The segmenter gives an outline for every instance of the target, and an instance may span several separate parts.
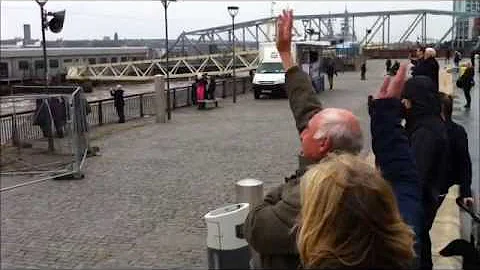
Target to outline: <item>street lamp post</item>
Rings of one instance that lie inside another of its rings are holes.
[[[308,19],[304,19],[303,18],[302,23],[304,27],[304,39],[306,42],[307,38],[307,29],[309,22],[309,20]]]
[[[44,81],[45,91],[48,85],[48,71],[47,58],[46,45],[46,41],[45,30],[47,26],[47,20],[46,15],[44,10],[44,6],[47,2],[49,0],[36,0],[36,1],[40,7],[41,16],[41,20],[42,40],[43,56],[44,76]]]
[[[44,82],[44,91],[47,92],[49,82],[48,79],[48,64],[47,59],[46,42],[45,31],[48,27],[53,33],[58,33],[62,30],[65,16],[65,10],[58,12],[45,12],[44,7],[48,0],[35,0],[40,7],[41,17],[42,42],[43,52]],[[50,152],[54,152],[54,148],[53,133],[48,138],[48,148]],[[50,21],[47,20],[47,16],[54,16]],[[50,126],[53,127],[52,123],[50,123]]]
[[[233,57],[232,62],[232,66],[233,86],[233,103],[236,103],[236,65],[235,46],[235,17],[238,13],[239,9],[239,7],[235,6],[230,6],[229,5],[228,10],[229,13],[232,18],[232,55]]]
[[[169,47],[168,26],[168,7],[170,2],[176,2],[176,0],[162,0],[162,2],[164,9],[165,29],[165,38],[166,58],[166,74],[167,94],[167,100],[166,98],[167,106],[167,117],[169,121],[171,119],[171,115],[170,86],[169,77],[170,79],[169,62]]]

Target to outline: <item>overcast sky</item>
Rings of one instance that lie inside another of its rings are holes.
[[[68,1],[50,0],[46,5],[47,11],[54,11],[66,9],[66,19],[63,31],[59,34],[53,34],[47,31],[47,39],[51,40],[59,38],[68,39],[100,39],[104,36],[113,37],[114,32],[118,32],[120,39],[127,38],[163,38],[165,34],[164,27],[164,11],[160,1]],[[237,5],[240,9],[236,21],[241,22],[270,16],[271,1],[211,1],[179,0],[175,3],[171,3],[168,10],[169,16],[169,34],[172,39],[177,37],[183,30],[187,31],[227,24],[232,22],[226,10],[228,5]],[[283,7],[288,6],[294,9],[295,14],[324,14],[330,12],[343,12],[346,6],[349,12],[364,11],[380,11],[410,9],[427,9],[452,10],[452,1],[301,1],[277,1],[275,14]],[[32,24],[32,38],[40,38],[40,21],[39,8],[34,0],[1,1],[1,39],[6,39],[23,36],[23,24]],[[427,28],[428,37],[440,38],[451,25],[451,19],[446,16],[430,16]],[[392,17],[391,24],[392,39],[398,38],[408,26],[414,17],[402,16],[404,17]],[[362,32],[374,22],[376,18],[356,20],[356,31],[362,30]],[[415,38],[420,32],[419,26],[417,32],[411,35]]]

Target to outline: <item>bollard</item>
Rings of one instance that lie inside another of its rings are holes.
[[[480,58],[479,54],[475,54],[475,58],[474,56],[475,60],[474,61],[476,62],[474,63],[478,69],[478,72],[480,72]]]
[[[244,179],[237,182],[235,186],[236,196],[236,203],[249,203],[252,210],[256,205],[262,202],[263,198],[263,182],[259,180],[253,179]]]
[[[162,75],[154,75],[155,103],[156,123],[166,123],[166,102],[165,83],[164,79]]]
[[[208,269],[249,269],[249,252],[248,245],[244,238],[243,231],[243,226],[249,210],[249,203],[240,203],[227,206],[211,211],[204,216],[207,226],[207,239]]]
[[[236,199],[237,203],[249,203],[251,211],[255,208],[256,204],[257,205],[263,201],[263,182],[259,180],[253,179],[244,179],[237,182],[235,186],[236,195]],[[261,269],[261,263],[260,256],[254,249],[250,248],[249,250],[250,254],[250,269]]]

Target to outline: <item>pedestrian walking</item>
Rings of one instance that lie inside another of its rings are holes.
[[[470,54],[470,61],[472,65],[473,69],[475,66],[475,56],[476,52],[474,51],[473,50]]]
[[[467,67],[463,74],[461,76],[457,81],[456,85],[463,90],[466,101],[466,106],[465,104],[464,108],[469,109],[471,105],[471,96],[470,92],[475,83],[474,80],[474,69],[471,63],[467,62]]]
[[[124,104],[125,106],[124,95],[124,90],[123,90],[121,85],[117,85],[115,89],[110,90],[111,95],[114,99],[114,106],[118,115],[119,119],[118,123],[125,123]]]
[[[367,71],[366,67],[366,63],[364,62],[361,66],[361,80],[366,80],[366,69]]]
[[[454,56],[454,61],[453,59],[455,67],[459,67],[459,63],[460,63],[462,56],[461,58],[461,53],[459,51],[455,51]]]
[[[332,90],[333,90],[334,81],[333,80],[334,75],[337,76],[339,76],[338,75],[334,61],[333,57],[332,59],[331,57],[327,62],[326,71],[328,79],[329,85],[329,89]]]
[[[451,53],[451,52],[448,48],[445,53],[445,64],[449,64],[450,63]]]

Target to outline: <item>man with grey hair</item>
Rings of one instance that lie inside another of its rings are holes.
[[[313,165],[321,160],[331,152],[345,152],[357,155],[363,148],[363,138],[359,121],[353,113],[347,110],[334,108],[323,109],[314,92],[308,75],[293,63],[291,51],[291,36],[284,38],[277,37],[277,47],[286,72],[287,91],[290,105],[300,137],[302,150],[299,156],[299,167],[295,174],[285,179],[285,183],[277,187],[267,194],[261,204],[252,209],[245,222],[245,236],[248,243],[260,254],[261,268],[266,269],[296,269],[299,264],[298,252],[296,248],[296,238],[293,232],[300,209],[300,194],[299,183],[301,178],[309,165]]]
[[[420,63],[414,67],[412,74],[414,76],[426,76],[430,78],[434,83],[436,91],[438,92],[439,90],[439,65],[436,59],[435,60],[436,54],[436,53],[435,49],[429,47],[425,49],[424,57],[424,61],[418,62]]]
[[[277,46],[286,74],[287,91],[290,105],[301,139],[302,151],[299,168],[293,176],[285,179],[285,183],[277,187],[266,195],[263,202],[258,205],[251,206],[251,210],[245,222],[244,231],[245,238],[252,248],[260,254],[261,269],[296,269],[301,267],[296,242],[297,219],[301,208],[299,182],[308,165],[319,162],[331,152],[344,152],[356,155],[362,150],[363,141],[359,120],[349,111],[335,108],[323,109],[312,90],[312,85],[307,74],[294,64],[291,49],[293,21],[293,11],[284,11],[278,20],[277,33]],[[421,227],[422,211],[418,177],[412,155],[408,145],[408,141],[400,124],[401,106],[400,98],[408,66],[402,65],[394,79],[386,78],[375,100],[370,100],[369,112],[371,116],[372,144],[377,163],[385,179],[391,183],[403,218],[417,233]],[[416,251],[421,250],[417,244]]]

